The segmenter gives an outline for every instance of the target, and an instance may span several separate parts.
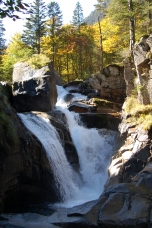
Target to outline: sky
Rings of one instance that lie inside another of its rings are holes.
[[[84,18],[88,16],[95,8],[94,6],[97,2],[97,0],[44,0],[46,3],[47,4],[53,1],[57,2],[59,5],[63,15],[63,23],[66,24],[70,23],[70,21],[72,21],[73,12],[75,8],[77,2],[79,1],[82,7],[83,11]],[[11,19],[10,18],[6,18],[3,20],[3,24],[6,31],[5,32],[5,39],[7,39],[7,43],[9,43],[9,41],[14,34],[18,32],[22,33],[22,29],[25,22],[25,18],[17,20],[15,22]],[[34,1],[27,1],[31,3]],[[27,2],[25,1],[23,0],[23,2]]]

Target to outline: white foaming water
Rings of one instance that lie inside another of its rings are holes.
[[[63,148],[60,142],[60,139],[58,134],[55,128],[50,124],[49,119],[44,119],[41,117],[37,116],[33,114],[18,114],[22,121],[25,125],[41,142],[46,152],[47,157],[50,163],[52,170],[54,173],[54,175],[57,187],[60,193],[60,195],[63,201],[67,201],[72,198],[74,198],[77,196],[78,190],[77,184],[75,180],[75,176],[73,171],[68,162]]]
[[[88,129],[83,126],[78,124],[80,122],[78,113],[71,112],[67,110],[67,105],[64,101],[64,96],[69,93],[63,87],[57,86],[58,92],[58,101],[56,105],[57,109],[65,113],[69,129],[79,157],[80,169],[83,181],[83,185],[80,187],[79,192],[78,198],[76,200],[72,200],[67,202],[67,206],[71,206],[86,202],[92,200],[97,199],[103,191],[104,185],[108,177],[108,168],[110,160],[115,148],[115,143],[114,143],[116,135],[115,131],[109,131],[103,132],[106,130],[100,130],[100,133],[96,128]],[[87,98],[79,94],[74,94],[73,100],[84,99]]]
[[[48,119],[44,119],[40,117],[33,114],[18,114],[27,128],[40,140],[46,151],[47,156],[52,168],[61,197],[64,204],[59,204],[56,206],[70,207],[81,204],[88,201],[96,199],[100,196],[103,190],[106,181],[108,177],[108,168],[110,161],[112,155],[115,149],[115,144],[116,132],[108,130],[98,130],[94,128],[90,129],[85,128],[81,123],[79,118],[79,114],[71,112],[67,109],[67,105],[64,101],[64,96],[68,94],[68,91],[63,88],[64,87],[57,86],[58,92],[58,101],[55,108],[61,111],[66,115],[68,127],[70,131],[72,139],[76,148],[78,154],[80,166],[80,170],[81,176],[79,181],[78,177],[69,164],[66,158],[64,150],[60,142],[59,136],[56,130],[50,123]],[[83,95],[77,93],[73,93],[73,100],[86,99],[86,96],[81,96]]]

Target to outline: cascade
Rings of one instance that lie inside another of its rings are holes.
[[[82,124],[78,113],[71,112],[67,109],[67,105],[64,100],[64,96],[69,92],[62,87],[57,85],[58,95],[58,100],[56,105],[56,109],[62,111],[65,115],[67,120],[67,124],[74,144],[76,148],[78,154],[80,166],[80,176],[78,181],[78,176],[69,164],[66,158],[63,147],[61,145],[59,136],[55,128],[50,124],[49,120],[32,114],[18,114],[22,121],[31,132],[40,140],[46,151],[47,156],[54,173],[55,180],[63,202],[64,202],[64,206],[70,207],[76,205],[92,200],[97,199],[103,191],[104,185],[108,177],[108,167],[115,148],[116,132],[108,130],[99,130],[94,128],[88,129]],[[86,97],[77,93],[73,93],[74,100],[86,99]]]
[[[57,187],[60,194],[62,201],[66,201],[70,199],[75,197],[77,194],[78,189],[77,184],[75,178],[74,172],[69,164],[65,155],[64,150],[61,144],[59,136],[55,128],[49,123],[49,119],[46,119],[33,114],[18,114],[22,121],[29,130],[39,139],[43,146],[46,152],[47,157],[49,161],[54,174],[54,178],[56,182]],[[66,182],[67,178],[68,176],[68,182],[67,180]]]
[[[104,185],[108,177],[108,167],[112,156],[115,150],[117,134],[116,132],[104,129],[100,129],[91,128],[93,129],[88,129],[82,124],[78,113],[71,112],[67,109],[67,105],[64,100],[64,98],[69,92],[62,87],[57,85],[58,95],[58,100],[56,105],[56,109],[61,111],[65,114],[72,139],[76,148],[78,154],[80,165],[80,172],[83,180],[83,184],[79,190],[79,197],[74,204],[74,202],[69,203],[70,207],[76,204],[81,203],[95,199],[99,197],[103,191]],[[72,100],[86,99],[86,97],[78,93],[73,93],[74,98],[73,96]]]

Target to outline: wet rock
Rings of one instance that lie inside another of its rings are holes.
[[[69,111],[73,111],[79,113],[83,113],[95,111],[97,107],[94,105],[90,105],[86,103],[88,102],[83,101],[85,102],[81,101],[74,101],[70,103],[68,107]]]
[[[72,100],[74,96],[73,95],[69,93],[70,94],[65,95],[64,100],[66,103],[72,102],[70,101]]]
[[[99,129],[104,128],[112,130],[118,130],[118,126],[120,122],[120,118],[114,116],[110,114],[102,114],[90,113],[84,114],[86,113],[82,114],[82,112],[80,115],[82,123],[88,128],[97,128]]]

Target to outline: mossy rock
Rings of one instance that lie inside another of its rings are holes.
[[[91,98],[91,103],[98,105],[97,106],[97,108],[105,107],[108,108],[113,108],[113,103],[107,100],[98,98],[93,98],[92,100]]]

